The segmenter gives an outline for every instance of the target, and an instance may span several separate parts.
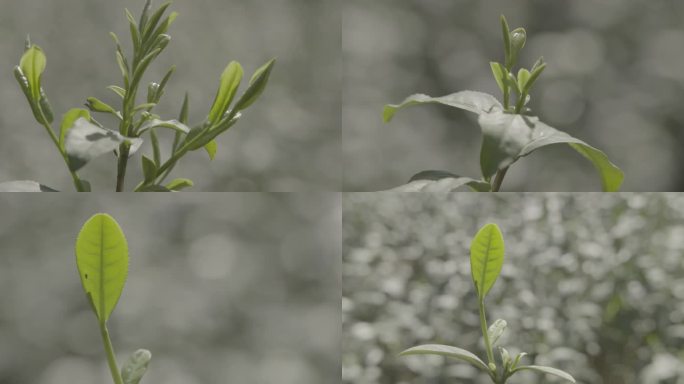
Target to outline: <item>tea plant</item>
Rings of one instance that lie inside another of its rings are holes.
[[[86,295],[97,318],[111,375],[115,384],[138,384],[146,371],[151,358],[151,353],[147,350],[141,349],[133,353],[119,371],[118,365],[107,327],[107,322],[121,295],[128,273],[128,248],[125,236],[117,222],[110,216],[106,214],[95,214],[83,226],[77,238],[75,250],[77,265],[82,285]]]
[[[42,76],[46,68],[46,57],[42,49],[27,38],[25,50],[19,65],[14,68],[14,74],[26,98],[37,122],[44,127],[67,167],[77,191],[91,191],[91,183],[79,177],[78,171],[92,159],[112,151],[117,159],[116,191],[123,191],[129,158],[140,148],[143,142],[142,136],[147,134],[152,148],[152,157],[143,155],[141,161],[144,179],[137,184],[133,191],[176,191],[194,185],[188,178],[178,178],[165,184],[166,179],[181,158],[189,152],[204,148],[210,159],[214,159],[218,147],[216,138],[237,123],[243,111],[252,105],[264,91],[275,61],[271,60],[254,72],[244,93],[233,103],[243,76],[243,69],[238,62],[232,61],[223,71],[215,98],[206,118],[190,128],[188,121],[189,100],[186,93],[177,119],[163,119],[153,112],[163,96],[166,85],[176,68],[172,65],[160,81],[148,83],[146,97],[138,104],[138,96],[142,91],[144,74],[151,64],[169,44],[170,37],[166,32],[177,17],[176,11],[164,16],[171,3],[165,3],[156,10],[152,9],[151,0],[147,0],[138,21],[126,9],[133,49],[132,56],[126,55],[116,34],[110,33],[116,47],[116,61],[122,76],[122,86],[112,85],[107,87],[121,100],[118,109],[94,97],[86,98],[85,106],[89,109],[75,108],[64,113],[58,132],[53,129],[53,112],[42,83]],[[55,191],[34,181],[14,181],[0,184],[0,191]],[[175,131],[168,158],[163,161],[158,134],[158,129],[169,129]],[[102,113],[113,119],[118,126],[118,130],[107,128],[92,117],[90,112]]]
[[[464,361],[471,364],[476,368],[488,374],[494,384],[505,384],[515,373],[526,370],[535,371],[559,377],[575,384],[574,378],[570,374],[555,368],[533,365],[521,365],[520,361],[527,354],[523,352],[512,358],[504,347],[497,346],[501,360],[497,362],[494,356],[493,348],[506,329],[507,324],[505,320],[498,319],[488,328],[487,323],[484,302],[485,297],[494,284],[503,266],[504,254],[504,243],[502,234],[498,226],[494,224],[487,224],[480,229],[472,241],[470,261],[472,278],[479,301],[479,315],[486,353],[487,363],[471,352],[457,347],[442,345],[430,344],[413,347],[401,352],[399,356],[416,355],[439,355]]]
[[[397,105],[385,105],[382,117],[386,123],[392,119],[397,110],[410,106],[431,103],[437,103],[461,109],[478,114],[478,123],[482,131],[483,137],[480,156],[482,179],[476,179],[460,176],[447,171],[423,171],[413,176],[406,185],[396,189],[403,191],[434,190],[452,190],[465,186],[475,191],[499,191],[509,167],[521,158],[528,155],[534,151],[549,145],[565,143],[592,162],[600,175],[604,191],[618,191],[624,178],[622,171],[610,161],[603,152],[579,140],[540,121],[532,112],[528,106],[532,88],[546,67],[546,63],[541,57],[529,70],[521,67],[515,75],[514,70],[519,54],[526,41],[526,32],[524,28],[517,28],[511,31],[504,16],[500,16],[504,43],[504,63],[492,62],[490,65],[495,79],[503,94],[503,104],[492,95],[474,91],[463,91],[440,97],[432,97],[422,94],[413,94]]]

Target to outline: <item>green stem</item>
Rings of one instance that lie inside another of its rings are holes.
[[[488,361],[488,363],[495,363],[493,355],[492,348],[489,338],[484,303],[484,297],[479,299],[479,307],[480,321],[486,350]]]
[[[111,341],[109,335],[105,322],[100,323],[100,328],[103,341],[108,363],[111,373],[113,379],[115,384],[124,384],[118,366]]]
[[[505,176],[509,168],[510,167],[505,167],[496,173],[494,181],[492,185],[492,192],[499,192]]]
[[[129,147],[126,143],[122,143],[119,147],[119,155],[117,165],[117,173],[116,192],[123,192],[125,180],[126,171],[127,167],[127,162],[129,155]]]

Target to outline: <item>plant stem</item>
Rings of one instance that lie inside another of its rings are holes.
[[[106,323],[102,322],[100,324],[100,328],[105,350],[107,357],[108,364],[115,384],[123,384],[123,382],[118,366],[112,345],[106,325]]]
[[[488,363],[495,363],[492,350],[492,347],[490,343],[488,332],[488,328],[486,318],[484,303],[484,297],[479,299],[479,307],[480,321],[486,350],[488,361]]]
[[[117,171],[116,192],[123,192],[124,185],[127,165],[127,161],[129,156],[129,147],[126,143],[122,143],[119,147],[119,155],[117,165]]]
[[[492,185],[492,192],[499,192],[500,189],[504,178],[507,172],[509,167],[505,167],[496,173],[494,181]]]

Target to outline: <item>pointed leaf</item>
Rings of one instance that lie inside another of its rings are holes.
[[[124,384],[138,384],[145,373],[147,369],[152,356],[151,355],[150,351],[143,349],[139,349],[131,355],[123,365],[121,370],[121,374]]]
[[[401,192],[452,192],[460,189],[466,186],[473,191],[491,191],[491,185],[483,181],[466,177],[462,177],[446,171],[422,171],[411,178],[407,184],[391,189],[388,191]]]
[[[440,97],[432,97],[422,94],[417,94],[407,97],[401,104],[395,105],[385,105],[383,115],[384,122],[390,122],[397,110],[405,107],[422,104],[433,103],[441,104],[469,111],[478,114],[487,113],[496,110],[502,110],[503,108],[500,102],[493,95],[475,91],[463,91]]]
[[[507,326],[507,322],[502,319],[498,319],[489,327],[488,332],[489,339],[492,346],[496,345],[498,339],[502,336],[505,331]]]
[[[506,71],[503,65],[497,62],[490,62],[490,66],[494,77],[497,83],[497,84],[502,92],[504,91],[504,83],[505,75]]]
[[[157,167],[154,161],[143,155],[142,158],[142,166],[144,178],[144,183],[150,183],[154,181],[156,177]]]
[[[20,67],[23,73],[28,78],[32,99],[39,102],[40,96],[40,82],[42,74],[46,67],[46,57],[41,48],[36,45],[31,45],[24,53],[20,61]]]
[[[194,186],[194,184],[190,179],[182,178],[177,178],[168,183],[165,187],[168,189],[173,191],[177,191]]]
[[[479,298],[483,299],[494,284],[502,268],[504,257],[504,245],[503,236],[499,228],[496,224],[487,224],[478,231],[471,244],[471,255],[470,259],[472,276]]]
[[[106,323],[117,303],[122,292],[128,273],[128,247],[124,234],[116,221],[109,215],[100,213],[93,216],[83,225],[76,242],[76,261],[81,280],[85,293],[91,297],[93,306],[96,314],[101,323]]]
[[[58,192],[58,191],[37,182],[26,180],[21,181],[14,181],[4,182],[0,183],[0,192]]]
[[[126,93],[125,89],[121,88],[121,87],[113,85],[106,87],[111,90],[123,99],[124,98]]]
[[[215,139],[213,139],[203,146],[204,147],[207,153],[210,158],[210,160],[214,160],[217,150],[217,143]]]
[[[208,117],[209,121],[213,123],[217,122],[221,119],[231,103],[240,84],[244,72],[240,64],[232,60],[227,66],[221,76],[220,83],[216,96]]]
[[[265,89],[271,74],[273,68],[275,64],[275,59],[272,59],[261,67],[256,70],[251,78],[247,89],[236,103],[235,108],[236,111],[244,110],[250,106],[258,99]]]
[[[526,85],[528,81],[530,78],[530,73],[527,69],[523,68],[521,68],[518,72],[518,74],[517,81],[520,88],[522,90],[526,89]]]
[[[410,348],[400,353],[399,356],[418,355],[439,355],[464,361],[486,372],[490,370],[485,363],[474,354],[466,350],[456,347],[444,345],[432,344],[427,345],[423,345]]]
[[[555,368],[542,366],[536,366],[533,365],[529,366],[522,366],[515,369],[515,372],[523,370],[530,370],[548,374],[564,379],[572,383],[576,383],[575,379],[569,374],[561,370]]]

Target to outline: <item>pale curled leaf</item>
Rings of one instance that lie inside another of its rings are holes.
[[[576,383],[575,379],[571,375],[566,372],[559,369],[543,366],[539,366],[531,365],[529,366],[521,366],[515,369],[516,372],[523,370],[530,370],[538,372],[552,375],[566,380],[572,383]]]
[[[497,112],[489,114],[481,114],[478,121],[483,132],[483,141],[481,155],[481,166],[483,174],[486,178],[493,176],[497,171],[506,167],[521,158],[544,146],[556,144],[568,144],[586,158],[590,160],[601,176],[603,191],[618,191],[624,178],[622,171],[610,161],[604,153],[581,140],[577,139],[542,122],[537,117]]]
[[[58,191],[37,182],[28,180],[23,180],[21,181],[14,181],[4,182],[0,183],[0,192],[58,192]]]
[[[466,177],[462,177],[446,171],[422,171],[412,177],[407,184],[389,190],[387,191],[394,192],[451,192],[459,190],[466,187],[473,191],[487,191],[491,190],[491,186],[486,182]]]
[[[84,292],[91,297],[93,306],[96,314],[101,323],[105,323],[114,309],[122,292],[128,273],[128,246],[123,232],[116,221],[109,215],[100,213],[93,216],[83,225],[76,242],[76,261]]]
[[[186,134],[191,130],[188,126],[175,119],[171,120],[163,121],[159,119],[153,119],[146,122],[142,125],[138,131],[139,134],[141,134],[145,131],[154,128],[159,127],[173,129],[182,133]]]
[[[125,384],[138,384],[145,373],[152,357],[151,352],[145,349],[139,349],[130,356],[123,365],[121,371],[121,376]]]
[[[383,121],[390,122],[397,110],[410,106],[431,103],[437,103],[469,111],[477,114],[488,113],[497,110],[502,110],[503,108],[500,102],[493,96],[489,94],[475,91],[463,91],[440,97],[433,97],[422,94],[416,94],[408,97],[402,103],[395,105],[385,105],[383,112]]]
[[[105,129],[93,124],[84,118],[79,116],[74,122],[72,127],[67,130],[64,142],[64,147],[68,155],[70,168],[73,170],[78,170],[94,158],[117,149],[120,144],[127,141],[131,144],[131,155],[142,143],[142,139],[138,138],[126,138],[117,132]]]
[[[479,298],[483,299],[494,284],[500,273],[504,259],[504,243],[503,236],[498,226],[490,223],[482,227],[475,236],[470,247],[471,253],[470,260],[472,277]]]
[[[504,333],[506,329],[507,325],[506,321],[502,319],[498,319],[489,327],[488,332],[489,339],[492,346],[496,345],[498,340]]]
[[[488,373],[489,369],[485,363],[474,354],[466,350],[457,347],[435,344],[429,344],[427,345],[422,345],[410,348],[400,353],[399,356],[418,355],[437,355],[460,360],[467,362],[476,367]]]

